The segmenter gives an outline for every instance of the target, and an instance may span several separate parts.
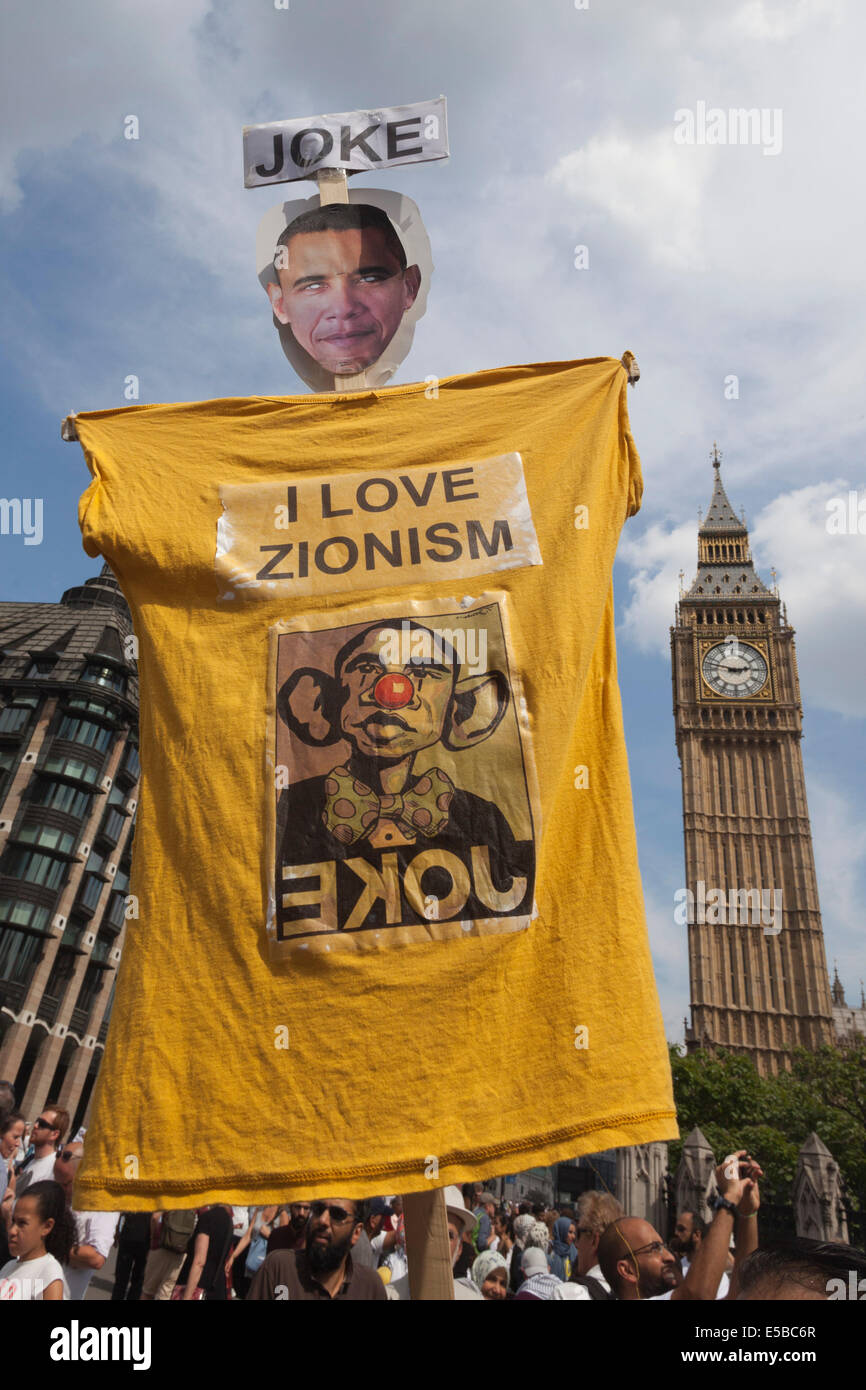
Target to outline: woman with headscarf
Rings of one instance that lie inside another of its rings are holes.
[[[552,1247],[549,1260],[550,1272],[560,1279],[567,1281],[570,1276],[573,1255],[572,1248],[576,1233],[575,1223],[573,1219],[566,1217],[558,1217],[554,1223],[552,1237]]]
[[[497,1252],[484,1250],[473,1262],[471,1273],[472,1281],[481,1292],[483,1298],[489,1300],[505,1299],[508,1295],[508,1268],[504,1257]]]
[[[514,1243],[515,1251],[511,1260],[509,1278],[509,1286],[512,1293],[516,1293],[523,1277],[520,1267],[520,1258],[526,1246],[527,1236],[535,1223],[535,1219],[530,1213],[520,1214],[514,1218]]]

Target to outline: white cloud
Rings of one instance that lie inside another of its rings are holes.
[[[780,592],[787,606],[789,619],[796,630],[797,657],[804,705],[818,706],[844,715],[866,717],[866,646],[860,636],[866,626],[866,535],[829,535],[827,501],[845,496],[853,485],[838,479],[801,488],[778,496],[760,513],[751,531],[753,551],[777,569]]]
[[[839,0],[787,0],[784,5],[771,6],[764,0],[746,0],[730,18],[730,25],[733,32],[741,35],[745,38],[781,42],[790,39],[812,24],[829,18],[838,22],[844,8]]]
[[[832,976],[833,958],[838,958],[840,975],[850,988],[864,972],[863,955],[863,907],[866,884],[866,827],[858,808],[840,792],[838,781],[828,781],[826,774],[809,776],[808,796],[821,908],[825,929],[831,925],[833,948],[828,963]]]
[[[679,570],[685,570],[687,587],[691,580],[689,565],[694,563],[697,549],[697,520],[669,529],[662,523],[651,524],[641,535],[633,538],[627,530],[623,533],[617,558],[632,570],[628,580],[629,598],[624,611],[622,630],[625,639],[632,642],[638,650],[668,657],[670,649],[669,628],[673,624],[679,585]]]
[[[704,192],[710,169],[701,149],[684,149],[674,144],[672,126],[642,138],[628,138],[619,133],[590,137],[585,146],[561,157],[547,177],[550,184],[576,199],[585,200],[599,208],[628,233],[635,243],[635,256],[644,256],[671,270],[695,270],[703,268],[702,223]]]

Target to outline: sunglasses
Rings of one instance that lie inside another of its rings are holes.
[[[318,1219],[327,1211],[332,1224],[339,1225],[344,1224],[351,1220],[358,1220],[354,1213],[349,1213],[340,1206],[328,1204],[317,1200],[310,1205],[310,1214],[313,1220]]]
[[[44,1128],[50,1130],[56,1128],[55,1124],[49,1122],[42,1117],[38,1117],[33,1123],[33,1128]]]

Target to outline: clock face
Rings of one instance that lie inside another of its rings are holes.
[[[710,648],[703,656],[702,669],[704,679],[717,694],[732,698],[746,698],[756,695],[766,684],[768,677],[768,668],[764,655],[756,648],[734,638]]]

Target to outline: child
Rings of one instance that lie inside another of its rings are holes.
[[[13,1258],[0,1269],[0,1301],[42,1300],[57,1301],[69,1298],[69,1291],[63,1273],[62,1265],[67,1263],[74,1238],[73,1218],[67,1208],[63,1188],[53,1180],[32,1182],[27,1191],[15,1202],[8,1230],[8,1243]]]

